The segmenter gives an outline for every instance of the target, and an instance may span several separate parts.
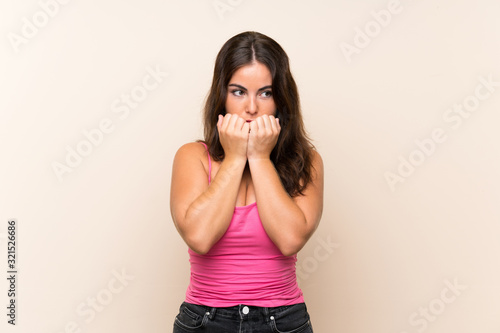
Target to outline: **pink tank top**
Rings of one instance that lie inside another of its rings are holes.
[[[297,283],[295,266],[298,256],[284,256],[267,235],[262,225],[256,203],[247,205],[235,207],[233,217],[227,230],[220,240],[213,246],[207,254],[201,255],[189,249],[191,269],[190,283],[186,293],[185,302],[214,307],[227,307],[242,304],[251,306],[272,307],[304,303],[303,294]],[[211,160],[208,154],[209,168],[209,184],[211,181]]]

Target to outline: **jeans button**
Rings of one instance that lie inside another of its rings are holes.
[[[245,315],[249,313],[249,309],[246,305],[242,310],[243,314],[245,314]]]

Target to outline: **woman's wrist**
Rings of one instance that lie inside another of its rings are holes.
[[[250,157],[248,158],[248,162],[250,169],[255,168],[257,168],[263,165],[269,164],[269,163],[273,165],[274,168],[274,164],[270,158],[270,156],[266,156],[264,155],[262,156],[258,156]]]
[[[222,163],[226,164],[235,165],[237,166],[240,165],[244,167],[245,166],[247,162],[247,158],[246,156],[234,155],[228,155],[230,156],[225,156],[222,162]]]

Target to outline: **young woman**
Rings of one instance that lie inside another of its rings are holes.
[[[288,57],[279,44],[271,38],[256,32],[244,32],[233,37],[224,44],[216,59],[213,80],[204,110],[204,140],[183,145],[174,157],[171,188],[171,213],[177,230],[190,249],[191,276],[185,299],[174,322],[174,332],[295,332],[312,332],[312,327],[302,293],[297,283],[295,267],[297,253],[304,246],[319,224],[323,205],[323,168],[322,159],[306,135],[301,114],[297,88],[290,71]]]

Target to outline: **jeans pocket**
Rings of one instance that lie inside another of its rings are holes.
[[[182,329],[182,332],[196,332],[196,330],[205,326],[207,321],[209,317],[209,312],[205,311],[204,307],[198,305],[190,304],[183,302],[180,307],[179,312],[174,321],[174,326]]]
[[[273,333],[300,333],[313,332],[311,323],[309,315],[305,306],[306,305],[302,303],[286,309],[286,310],[271,316],[270,319],[270,323]]]

